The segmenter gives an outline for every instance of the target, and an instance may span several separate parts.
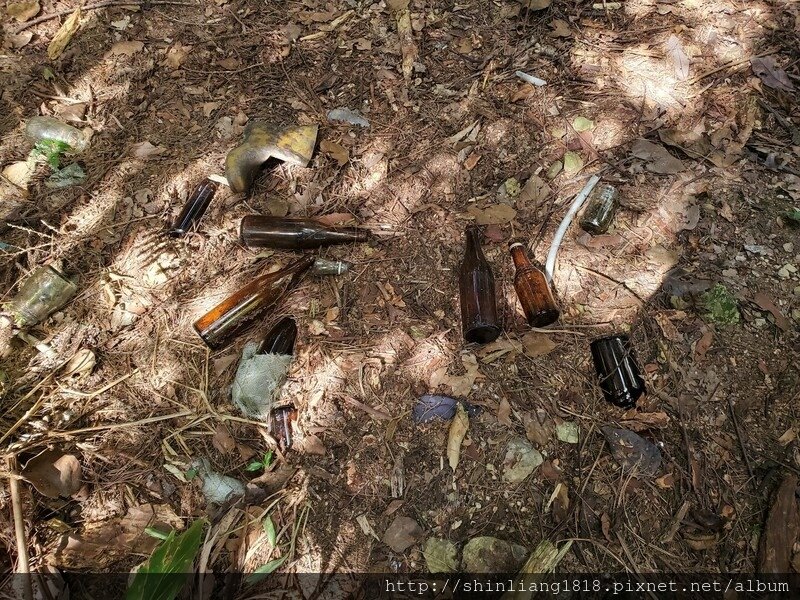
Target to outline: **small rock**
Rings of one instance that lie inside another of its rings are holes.
[[[793,291],[795,295],[796,295],[800,296],[800,284],[799,286],[795,287]]]
[[[787,279],[791,277],[791,275],[797,272],[797,268],[793,265],[789,263],[787,263],[778,270],[778,276],[783,279]]]
[[[427,568],[430,573],[449,573],[456,572],[458,568],[457,550],[455,545],[451,542],[447,540],[432,537],[427,540],[423,553],[426,561]]]
[[[519,437],[515,437],[510,440],[508,444],[508,449],[504,459],[504,467],[503,478],[507,481],[513,483],[519,483],[526,479],[543,461],[543,457],[525,438]]]
[[[389,546],[395,552],[402,553],[416,542],[422,536],[423,532],[418,523],[409,517],[401,516],[397,516],[386,531],[383,537],[383,542]]]
[[[791,242],[783,245],[783,248],[785,252],[789,253],[793,252],[794,248],[793,244]]]
[[[734,269],[726,269],[722,271],[722,275],[725,277],[730,278],[734,278],[738,277],[738,272]]]
[[[525,547],[492,537],[484,536],[471,539],[463,549],[462,572],[469,573],[516,573],[526,560],[528,552]]]

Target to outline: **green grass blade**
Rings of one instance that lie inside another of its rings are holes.
[[[199,519],[180,535],[176,536],[174,531],[170,533],[166,540],[156,549],[148,560],[139,569],[126,593],[126,600],[174,600],[185,584],[199,550],[205,523],[204,519]]]
[[[265,578],[283,564],[288,557],[288,555],[284,555],[284,556],[267,563],[255,571],[245,579],[245,585],[251,585],[257,583]]]

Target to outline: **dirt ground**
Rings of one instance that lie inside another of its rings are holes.
[[[78,458],[80,489],[68,498],[49,498],[24,482],[21,489],[31,567],[120,571],[144,561],[156,543],[144,526],[184,528],[199,516],[211,519],[206,571],[251,571],[286,555],[278,571],[425,571],[424,542],[434,536],[461,546],[475,536],[492,536],[533,549],[542,540],[573,543],[558,572],[754,572],[772,494],[782,479],[800,469],[797,435],[800,228],[788,215],[800,205],[800,114],[793,90],[800,79],[800,6],[782,1],[627,0],[620,6],[557,0],[541,11],[510,0],[449,2],[289,1],[149,2],[84,9],[77,32],[58,59],[49,59],[46,49],[75,3],[43,0],[38,16],[63,15],[29,25],[7,18],[0,62],[0,168],[25,159],[31,148],[23,127],[34,115],[53,115],[92,132],[89,148],[76,157],[87,173],[81,185],[57,191],[43,186],[50,167],[39,163],[26,199],[2,225],[0,271],[4,301],[37,265],[59,260],[80,281],[76,300],[28,333],[52,346],[48,357],[3,331],[2,453],[24,464],[46,448]],[[249,213],[313,216],[356,222],[376,234],[372,243],[324,249],[323,256],[352,262],[344,277],[306,278],[262,323],[221,351],[207,351],[190,324],[253,275],[292,260],[292,252],[247,250],[238,242],[238,222]],[[263,472],[245,469],[276,443],[265,426],[245,420],[231,404],[230,387],[242,347],[284,314],[296,318],[300,332],[290,376],[280,398],[298,407],[297,444]],[[515,296],[507,241],[520,236],[541,263],[570,201],[594,172],[619,188],[622,206],[608,235],[590,238],[574,225],[562,245],[554,282],[563,317],[545,333],[528,329]],[[222,186],[196,232],[174,241],[164,234],[193,187],[207,175],[224,175],[224,159],[252,120],[319,125],[319,146],[308,168],[271,163],[246,196]],[[456,276],[464,245],[463,227],[475,218],[486,222],[484,250],[496,276],[504,334],[488,348],[466,345],[461,335]],[[648,395],[627,413],[603,401],[587,350],[591,338],[617,331],[629,332],[647,381]],[[434,392],[456,396],[476,406],[455,472],[445,456],[449,423],[415,424],[409,415],[419,395]],[[609,424],[635,430],[659,447],[663,460],[655,476],[622,472],[599,428]],[[250,505],[210,506],[189,470],[202,457],[218,472],[250,483]],[[520,484],[503,479],[508,442],[526,437],[546,461]],[[735,297],[738,322],[725,324],[707,314],[701,293],[720,283]],[[8,488],[0,492],[0,538],[9,551],[0,568],[13,571],[17,554]],[[398,515],[415,520],[414,543],[397,552],[383,536]],[[94,353],[95,366],[67,376],[59,366],[83,349]],[[328,121],[329,109],[360,110],[370,127]],[[278,530],[273,548],[261,523],[268,513]],[[516,77],[519,70],[547,81],[538,88]],[[565,423],[577,425],[578,439],[560,440]]]

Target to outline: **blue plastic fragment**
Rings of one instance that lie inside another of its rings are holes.
[[[457,401],[451,397],[427,394],[420,397],[413,409],[412,414],[413,421],[418,424],[421,423],[427,423],[437,419],[446,420],[452,419],[455,414]]]

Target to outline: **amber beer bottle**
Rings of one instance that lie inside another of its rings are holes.
[[[298,330],[295,321],[290,317],[284,317],[271,328],[256,350],[256,354],[270,354],[293,355]]]
[[[169,233],[173,237],[180,237],[186,234],[191,228],[196,223],[202,218],[206,211],[217,190],[218,186],[214,181],[206,178],[197,186],[187,201]]]
[[[363,242],[369,240],[369,234],[366,230],[349,227],[336,228],[326,226],[312,219],[279,217],[256,215],[248,215],[242,218],[240,229],[241,242],[247,247],[266,247],[280,249],[309,249],[354,242]]]
[[[278,271],[260,276],[224,300],[195,322],[194,328],[207,345],[212,348],[220,347],[265,309],[275,304],[284,294],[298,283],[304,274],[314,263],[314,257],[309,255],[295,261]]]
[[[468,342],[485,344],[495,340],[502,333],[498,321],[494,278],[491,268],[482,251],[480,240],[481,232],[478,226],[471,225],[466,228],[466,246],[464,258],[461,264],[459,280],[461,314],[464,339]]]
[[[531,327],[543,327],[549,325],[558,320],[560,313],[543,272],[532,264],[526,255],[524,245],[519,242],[510,242],[509,247],[516,270],[514,281],[514,286],[527,320]]]

